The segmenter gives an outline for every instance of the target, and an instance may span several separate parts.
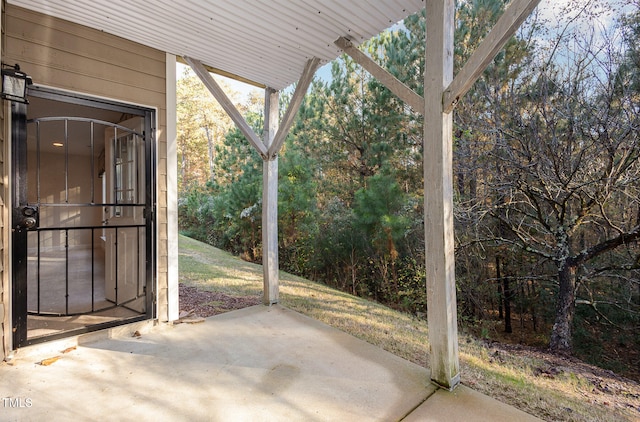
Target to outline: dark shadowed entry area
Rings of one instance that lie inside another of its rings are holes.
[[[13,167],[12,266],[14,348],[42,341],[153,317],[154,280],[153,273],[153,201],[154,110],[36,88],[31,92],[29,105],[14,104],[12,111],[12,163]]]

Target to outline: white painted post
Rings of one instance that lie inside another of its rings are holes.
[[[167,295],[168,302],[166,320],[171,321],[179,319],[179,277],[178,258],[179,254],[178,243],[178,195],[177,191],[178,187],[177,134],[177,127],[176,106],[177,102],[176,85],[176,56],[166,53],[166,130],[167,152],[167,243],[168,254]]]
[[[278,245],[278,157],[275,153],[272,157],[268,157],[263,160],[262,242],[264,290],[263,303],[268,306],[279,302],[279,276]],[[264,135],[264,146],[269,150],[275,138],[279,124],[278,108],[279,92],[267,87],[265,91]]]
[[[443,95],[453,78],[454,0],[426,0],[426,47],[424,87],[425,96],[424,145],[425,242],[426,252],[427,311],[431,357],[431,380],[441,386],[452,391],[460,382],[457,328],[456,292],[454,268],[453,198],[452,169],[452,113],[444,113]]]
[[[263,140],[260,140],[253,130],[200,61],[185,56],[184,60],[191,66],[194,71],[252,145],[260,154],[263,159],[262,250],[263,256],[264,290],[264,305],[271,305],[279,302],[278,227],[277,223],[278,199],[278,154],[302,102],[306,92],[320,63],[320,59],[314,57],[308,60],[283,119],[282,127],[279,128],[279,92],[270,88],[265,88],[265,115]]]

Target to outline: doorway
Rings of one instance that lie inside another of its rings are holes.
[[[154,216],[154,110],[34,87],[29,94],[30,104],[12,104],[12,307],[14,348],[154,317],[154,240],[153,236]]]

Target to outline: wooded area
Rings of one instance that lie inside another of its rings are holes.
[[[488,338],[544,346],[563,353],[573,353],[602,366],[638,376],[640,335],[640,95],[640,1],[630,4],[571,1],[551,15],[537,10],[502,50],[464,98],[455,106],[454,127],[456,274],[460,327]],[[279,206],[280,268],[421,316],[426,312],[422,153],[422,117],[346,56],[334,61],[330,80],[314,80],[280,155]],[[229,120],[195,76],[186,72],[178,81],[179,205],[180,228],[184,233],[255,261],[261,260],[262,159]],[[415,92],[423,95],[425,16],[414,15],[401,25],[363,44],[359,48]],[[457,71],[499,17],[506,3],[501,0],[458,1],[455,62]],[[253,97],[240,108],[257,134],[262,132],[262,98]],[[281,98],[281,110],[286,109],[287,98]],[[239,95],[229,95],[239,103]]]

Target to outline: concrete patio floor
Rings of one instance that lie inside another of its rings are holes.
[[[0,365],[0,420],[38,421],[99,420],[140,421],[524,421],[538,419],[463,386],[452,392],[439,390],[429,382],[428,370],[317,321],[280,306],[255,306],[209,318],[199,324],[159,325],[154,327],[149,322],[26,348],[18,351],[10,362]],[[60,357],[49,365],[38,364],[44,359]],[[77,344],[77,348],[63,352],[67,348]],[[140,336],[131,335],[137,330]]]

